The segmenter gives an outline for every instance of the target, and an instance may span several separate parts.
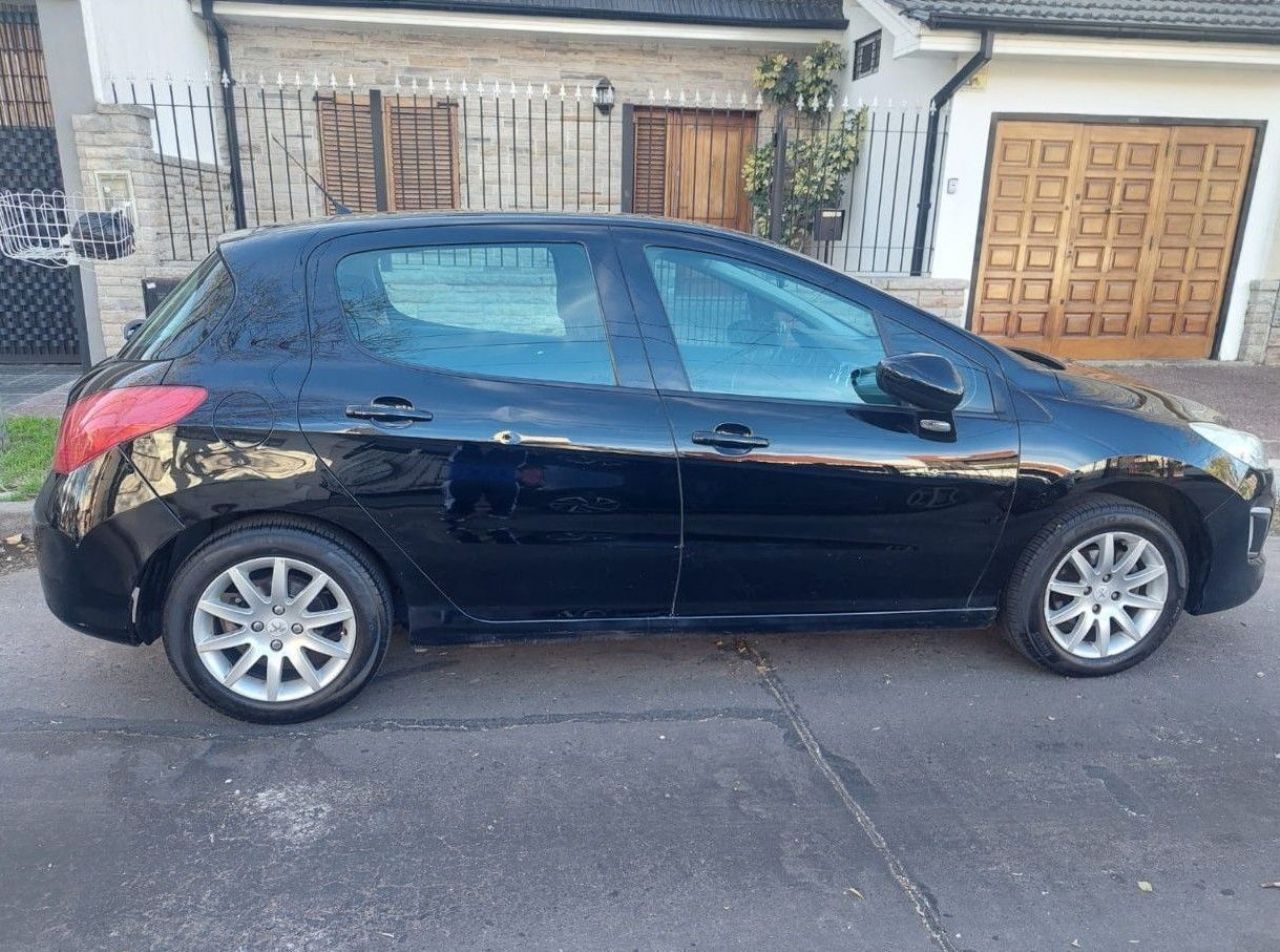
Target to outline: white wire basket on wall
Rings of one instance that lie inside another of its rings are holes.
[[[115,260],[132,254],[135,249],[135,224],[131,204],[124,202],[110,208],[95,207],[101,204],[76,193],[2,190],[0,194],[0,255],[47,268],[63,268],[85,261]]]

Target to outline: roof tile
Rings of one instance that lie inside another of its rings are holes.
[[[1244,34],[1256,42],[1280,42],[1280,0],[889,0],[907,15],[935,26],[962,27],[966,21],[976,22],[994,20],[1026,23],[1029,32],[1051,27],[1068,33],[1073,28],[1094,30],[1114,28],[1136,33],[1170,34],[1185,33],[1190,37],[1201,31]]]

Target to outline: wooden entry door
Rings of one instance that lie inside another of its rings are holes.
[[[1250,169],[1255,130],[1247,127],[1118,125],[1075,123],[1003,121],[997,124],[974,298],[974,329],[1005,344],[1029,347],[1060,356],[1087,358],[1185,358],[1210,356]]]
[[[634,112],[633,211],[639,213],[711,224],[743,231],[750,231],[751,214],[742,179],[743,163],[756,142],[756,113],[744,110],[712,110],[654,107],[637,107]]]

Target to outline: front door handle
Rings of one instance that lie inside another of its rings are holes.
[[[699,445],[704,445],[730,449],[743,449],[747,450],[767,447],[771,444],[768,438],[753,434],[749,428],[740,424],[727,423],[719,425],[712,431],[696,431],[691,435],[692,443]]]
[[[344,413],[348,418],[369,420],[387,425],[405,425],[416,422],[429,422],[433,420],[433,414],[429,411],[416,409],[409,401],[398,398],[377,398],[368,405],[348,405]]]

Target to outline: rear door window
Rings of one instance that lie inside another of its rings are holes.
[[[120,357],[132,360],[162,360],[182,356],[191,352],[209,336],[232,302],[235,292],[233,280],[220,255],[215,252],[206,259],[166,297],[134,336],[121,348]]]
[[[405,364],[463,374],[582,384],[613,385],[616,379],[591,263],[583,246],[566,243],[434,245],[360,252],[343,257],[336,266],[336,283],[342,313],[352,337],[373,355]]]

